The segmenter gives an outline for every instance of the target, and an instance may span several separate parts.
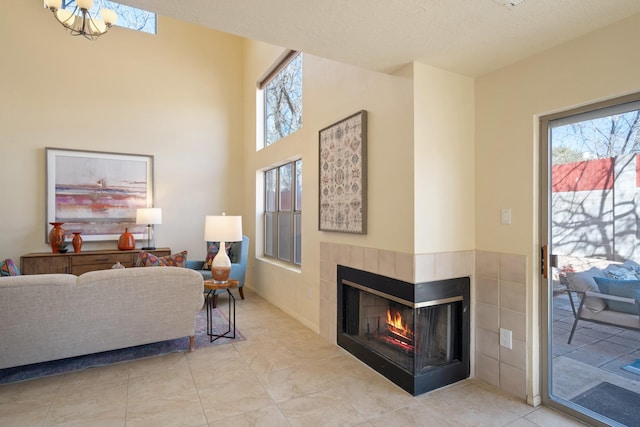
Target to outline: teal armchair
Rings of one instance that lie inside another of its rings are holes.
[[[238,280],[238,289],[241,299],[245,299],[243,289],[246,273],[246,268],[248,256],[250,239],[246,236],[243,235],[242,241],[230,243],[231,245],[229,257],[231,261],[231,272],[228,278]],[[185,267],[198,271],[203,277],[205,281],[212,278],[211,271],[202,269],[206,261],[190,261],[188,260]],[[213,305],[215,308],[217,304],[217,295],[227,291],[225,290],[216,290]],[[207,250],[212,242],[207,242]]]

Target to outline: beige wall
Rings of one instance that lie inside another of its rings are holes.
[[[640,90],[640,57],[634,54],[636,42],[640,37],[640,14],[619,23],[480,78],[476,82],[476,159],[475,163],[476,227],[476,249],[493,253],[522,255],[526,258],[526,316],[522,321],[526,321],[527,371],[527,397],[532,402],[537,402],[540,392],[538,382],[540,372],[539,349],[539,276],[537,270],[539,244],[538,231],[538,139],[537,118],[542,115]],[[512,225],[500,225],[500,208],[511,208],[513,212]],[[499,293],[492,312],[509,314],[514,311],[504,306],[504,296]],[[488,268],[478,264],[477,271]]]
[[[474,79],[421,64],[415,62],[413,75],[414,81],[414,162],[415,240],[414,253],[431,253],[470,250],[474,248],[474,113]]]
[[[290,269],[261,258],[261,204],[246,197],[245,216],[255,215],[256,243],[253,254],[258,256],[251,268],[252,286],[270,301],[315,330],[319,329],[320,281],[320,242],[334,242],[413,253],[413,144],[412,83],[410,79],[373,72],[306,54],[303,57],[303,125],[301,129],[265,149],[256,151],[256,136],[255,89],[257,80],[284,50],[263,43],[246,41],[245,69],[245,152],[247,175],[256,174],[256,181],[245,182],[245,194],[250,195],[261,192],[260,179],[263,170],[287,159],[303,158],[303,206],[302,269]],[[368,233],[364,235],[318,232],[318,131],[362,109],[368,110]]]
[[[45,8],[38,1],[9,0],[2,5],[13,12],[0,14],[0,62],[0,148],[2,193],[0,207],[0,258],[11,257],[17,260],[23,253],[49,250],[45,243],[45,147],[155,155],[155,206],[163,208],[163,224],[156,227],[157,246],[169,246],[176,251],[187,249],[194,260],[205,256],[205,246],[203,241],[204,215],[223,212],[241,214],[242,162],[242,112],[241,83],[242,39],[163,17],[159,18],[157,36],[116,27],[96,42],[68,35]],[[99,247],[116,248],[116,242],[85,244],[86,249]]]

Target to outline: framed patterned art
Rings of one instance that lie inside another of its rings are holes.
[[[366,234],[367,230],[367,160],[367,111],[362,110],[319,131],[319,230],[360,234]]]

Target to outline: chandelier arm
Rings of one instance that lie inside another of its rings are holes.
[[[81,15],[75,15],[79,8],[76,6],[71,14],[64,21],[59,18],[57,13],[59,9],[51,8],[50,9],[56,19],[68,32],[70,34],[74,36],[82,36],[90,40],[94,41],[100,36],[106,33],[110,29],[112,25],[105,23],[105,30],[101,32],[98,26],[94,21],[93,18],[87,9],[80,9]],[[81,19],[82,23],[76,24],[76,19]],[[93,29],[94,27],[96,30],[94,33]],[[72,24],[69,23],[70,20]]]

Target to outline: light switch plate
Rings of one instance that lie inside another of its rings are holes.
[[[503,208],[501,212],[501,224],[506,225],[510,225],[511,223],[511,209],[507,208]]]

